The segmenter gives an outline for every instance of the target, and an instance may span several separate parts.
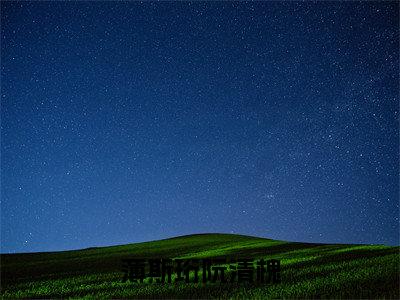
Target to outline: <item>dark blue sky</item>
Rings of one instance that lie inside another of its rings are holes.
[[[186,234],[208,232],[238,233],[292,241],[339,243],[399,243],[399,135],[398,131],[399,29],[399,4],[395,2],[333,2],[329,3],[269,2],[164,2],[160,3],[120,2],[1,2],[1,252],[50,251],[139,242]]]

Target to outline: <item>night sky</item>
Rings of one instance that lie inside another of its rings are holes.
[[[141,242],[187,234],[213,232],[244,234],[290,241],[337,243],[399,244],[399,27],[399,4],[395,2],[304,2],[151,2],[1,2],[1,252],[51,251]]]

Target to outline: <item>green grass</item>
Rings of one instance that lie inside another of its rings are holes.
[[[41,253],[7,254],[1,255],[1,298],[84,298],[88,299],[109,298],[186,298],[295,299],[328,298],[341,299],[400,299],[399,286],[400,247],[393,247],[378,245],[345,245],[298,243],[272,240],[254,237],[225,234],[200,234],[173,238],[164,240],[118,246],[58,252]],[[222,258],[280,259],[282,283],[258,285],[208,283],[204,285],[192,283],[154,284],[146,283],[134,285],[130,282],[122,283],[121,258],[142,258]]]

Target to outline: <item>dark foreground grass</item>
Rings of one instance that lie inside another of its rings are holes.
[[[84,298],[88,299],[109,298],[202,298],[281,299],[319,299],[323,298],[346,299],[399,299],[399,281],[400,248],[377,245],[346,245],[295,243],[245,236],[225,234],[205,234],[186,236],[157,241],[119,246],[49,253],[5,254],[1,256],[1,298]],[[122,283],[121,259],[126,258],[210,258],[223,257],[227,258],[280,259],[282,283],[273,285],[213,284],[190,283],[168,284],[163,285],[146,283],[135,285],[128,282]]]

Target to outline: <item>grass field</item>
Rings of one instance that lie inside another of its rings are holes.
[[[226,234],[201,234],[178,237],[164,240],[118,246],[94,248],[72,251],[41,253],[7,254],[1,255],[1,297],[5,299],[12,298],[83,298],[91,299],[108,298],[199,298],[288,299],[298,298],[305,299],[327,298],[358,299],[399,299],[399,285],[400,247],[393,247],[378,245],[349,245],[300,243],[280,241],[254,237]],[[206,283],[182,283],[162,284],[151,283],[135,284],[129,282],[122,283],[123,272],[121,266],[121,259],[128,258],[224,258],[279,259],[281,263],[281,274],[282,282],[278,284],[268,284]]]

